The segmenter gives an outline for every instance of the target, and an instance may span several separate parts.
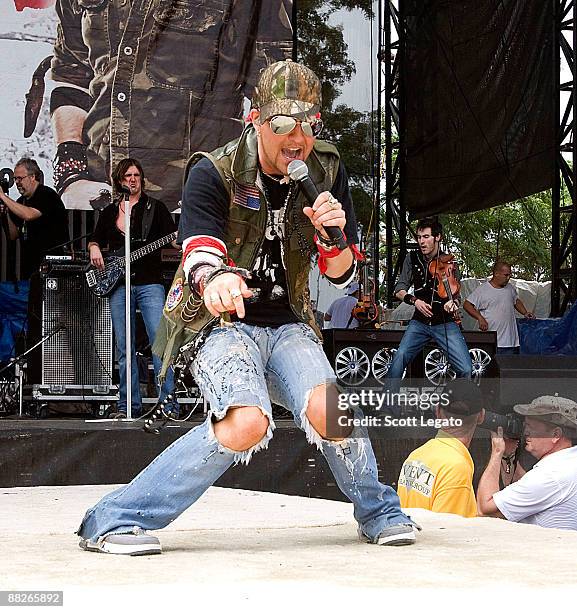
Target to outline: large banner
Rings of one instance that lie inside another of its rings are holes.
[[[3,0],[0,6],[0,54],[2,61],[0,100],[2,119],[0,167],[10,167],[23,155],[35,156],[44,171],[46,184],[55,186],[69,209],[101,208],[111,201],[110,168],[127,155],[140,160],[146,173],[146,190],[166,203],[170,210],[178,209],[185,162],[196,149],[209,151],[239,135],[259,71],[270,62],[292,57],[292,0]]]
[[[405,199],[408,210],[416,218],[438,213],[467,213],[503,204],[552,187],[557,149],[557,128],[555,101],[556,75],[559,69],[555,57],[556,0],[406,0],[402,5],[406,34],[406,51],[400,55],[405,101]]]

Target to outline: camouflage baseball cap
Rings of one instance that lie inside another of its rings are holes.
[[[513,407],[514,411],[521,415],[531,417],[557,425],[573,429],[577,429],[577,403],[567,398],[556,396],[542,396],[535,399],[529,404],[518,404]]]
[[[262,122],[274,115],[290,115],[302,118],[309,117],[317,114],[320,110],[322,100],[321,91],[321,84],[315,73],[305,66],[290,60],[285,60],[274,63],[263,70],[260,76],[252,101],[252,106],[260,110]]]

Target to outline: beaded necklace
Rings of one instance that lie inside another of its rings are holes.
[[[297,214],[296,208],[288,206],[297,195],[296,184],[292,181],[288,181],[289,187],[283,204],[281,208],[277,210],[272,209],[270,192],[264,180],[262,180],[262,174],[259,170],[259,182],[262,190],[267,208],[267,227],[265,233],[266,238],[271,240],[278,236],[281,246],[281,254],[284,266],[284,243],[283,238],[288,242],[296,231],[300,253],[303,258],[310,258],[316,250],[313,245],[309,245],[306,238],[300,230],[300,226]],[[290,214],[290,220],[288,234],[287,233],[286,212],[288,207]],[[277,179],[269,175],[265,175],[278,183],[282,184],[283,180]]]

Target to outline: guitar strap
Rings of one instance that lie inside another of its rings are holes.
[[[350,324],[351,324],[354,317],[353,313],[351,310],[351,314],[347,324],[345,328],[345,329],[349,329]]]
[[[151,229],[153,219],[157,201],[145,194],[145,207],[143,212],[141,230],[141,238],[143,242],[146,242]]]

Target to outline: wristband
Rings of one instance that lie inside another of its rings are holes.
[[[252,279],[252,274],[246,269],[234,266],[223,265],[223,266],[209,270],[202,278],[200,282],[200,294],[202,295],[207,285],[218,276],[227,273],[232,273],[238,275],[241,279]]]
[[[417,300],[417,298],[413,295],[409,293],[406,293],[403,298],[403,302],[409,305],[414,305]]]
[[[199,262],[191,268],[188,274],[188,284],[193,294],[198,297],[202,297],[202,281],[207,273],[212,271],[216,268],[207,262]]]
[[[79,180],[84,179],[89,180],[87,153],[87,147],[81,143],[73,141],[66,141],[58,145],[56,155],[53,162],[53,167],[54,171],[53,178],[55,189],[60,196],[69,185]]]
[[[325,251],[331,251],[337,246],[340,241],[339,239],[326,239],[315,229],[315,236],[314,240],[317,245],[317,249],[320,245]]]
[[[327,269],[327,260],[336,257],[341,254],[342,251],[337,247],[336,243],[332,244],[326,241],[316,232],[313,238],[313,240],[317,248],[319,254],[318,263],[319,271],[324,275]]]

